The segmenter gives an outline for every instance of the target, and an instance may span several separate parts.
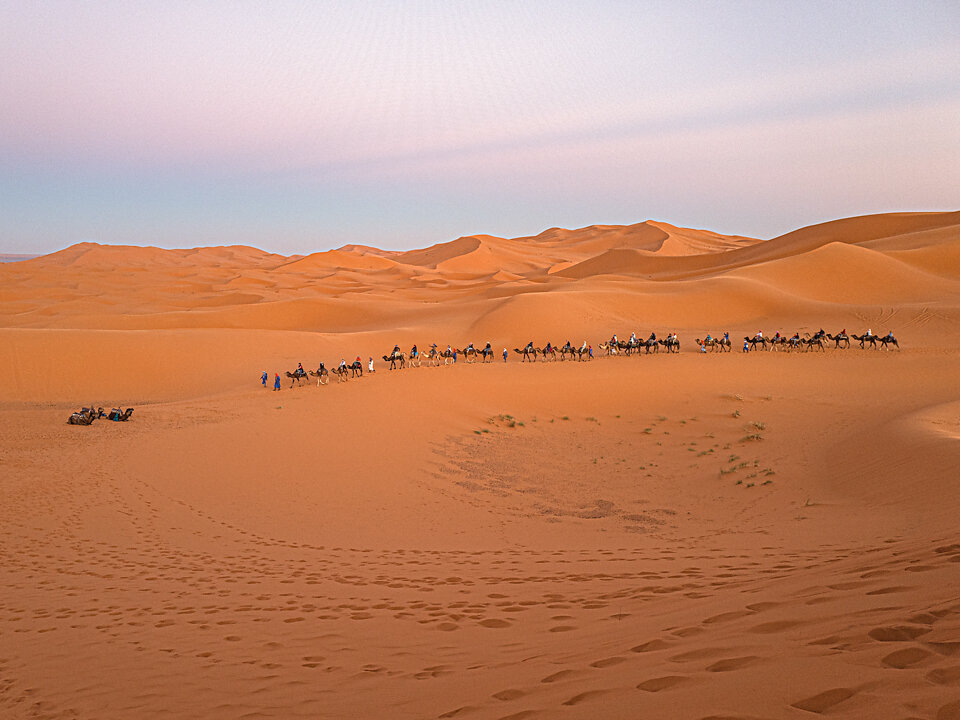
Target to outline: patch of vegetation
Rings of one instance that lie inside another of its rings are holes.
[[[658,416],[657,419],[658,422],[663,422],[667,420],[668,418],[665,416]]]
[[[765,486],[773,483],[773,481],[769,479],[763,482],[762,485]]]
[[[749,434],[741,438],[739,442],[745,442],[755,440],[762,440],[764,439],[758,432],[753,434]]]
[[[652,427],[648,427],[643,430],[644,435],[645,434],[652,434]]]
[[[739,418],[740,416],[740,411],[741,410],[737,409],[732,413],[732,417],[735,418]]]
[[[592,416],[590,417],[585,418],[586,421],[591,422],[599,423],[598,419]]]
[[[733,454],[731,454],[728,460],[729,464],[735,462],[741,458],[737,455]]]
[[[747,483],[745,487],[750,488],[754,487],[755,485],[755,483],[754,483],[750,482],[752,483]]]

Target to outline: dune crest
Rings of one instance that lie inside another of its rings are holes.
[[[960,212],[887,214],[844,219],[807,227],[768,241],[683,228],[654,220],[627,226],[594,226],[572,230],[553,228],[534,236],[509,239],[485,235],[468,236],[422,249],[399,252],[354,245],[304,256],[285,257],[242,246],[174,250],[82,243],[50,255],[0,267],[4,304],[0,311],[0,327],[150,328],[197,327],[317,328],[331,327],[307,314],[289,312],[290,301],[336,301],[336,327],[368,326],[369,304],[389,301],[392,311],[374,313],[383,317],[417,313],[419,323],[438,329],[445,327],[450,302],[456,304],[469,326],[517,294],[594,291],[606,286],[615,292],[595,316],[606,323],[622,315],[615,306],[631,295],[701,295],[709,283],[728,278],[748,279],[767,289],[773,304],[784,291],[794,293],[802,304],[831,303],[839,313],[862,314],[888,294],[899,302],[922,307],[945,294],[952,295],[958,276]],[[733,313],[730,322],[750,320],[741,313]],[[253,314],[243,309],[251,305],[264,306]],[[443,292],[442,308],[432,293]],[[643,319],[656,325],[656,314]]]

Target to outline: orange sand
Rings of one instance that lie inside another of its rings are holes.
[[[0,583],[0,718],[810,718],[960,718],[960,371],[960,213],[914,213],[846,219],[763,242],[659,223],[549,231],[530,238],[471,237],[404,254],[357,246],[292,259],[243,247],[179,250],[83,245],[0,269]],[[704,335],[811,332],[895,332],[903,349],[796,353],[698,354],[691,340]],[[389,372],[380,357],[394,346],[492,341],[497,361]],[[259,374],[375,356],[377,374],[344,383],[264,391]],[[678,356],[601,357],[596,345],[613,333],[645,335],[678,331],[684,349]],[[502,364],[498,352],[530,341],[594,345],[593,363]],[[69,412],[89,403],[137,407],[130,422],[67,426]]]

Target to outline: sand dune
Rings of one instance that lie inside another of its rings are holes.
[[[763,241],[660,223],[550,230],[530,238],[467,237],[420,250],[398,252],[358,246],[288,258],[245,247],[173,249],[81,245],[0,268],[0,582],[0,717],[219,718],[255,717],[462,718],[932,718],[960,718],[960,545],[956,538],[960,452],[960,213],[904,213],[839,220]],[[897,333],[902,349],[699,354],[691,340],[704,334],[812,333],[819,328]],[[680,333],[681,353],[528,364],[499,352],[528,343],[587,343],[652,331]],[[389,371],[381,358],[392,346],[494,344],[495,361]],[[294,387],[285,370],[374,357],[376,373],[342,383]],[[130,422],[67,426],[69,412],[87,404],[136,407]],[[281,392],[260,387],[263,372],[282,375]]]

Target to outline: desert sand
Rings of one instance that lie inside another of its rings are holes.
[[[960,718],[960,212],[874,215],[816,225],[767,241],[657,223],[552,230],[527,238],[467,237],[421,250],[394,252],[359,246],[289,258],[242,246],[172,250],[87,244],[0,267],[0,718],[691,718]],[[901,350],[850,349],[803,352],[739,352],[744,335],[814,331],[895,333]],[[380,357],[395,346],[492,342],[496,361],[389,371]],[[375,357],[377,372],[348,382],[264,390],[259,377],[356,357]],[[532,341],[594,345],[592,362],[502,362],[500,351]],[[633,333],[679,333],[681,353],[603,357],[597,344]],[[137,408],[130,422],[67,426],[69,413],[88,404]],[[692,340],[729,331],[734,352],[700,354]]]

